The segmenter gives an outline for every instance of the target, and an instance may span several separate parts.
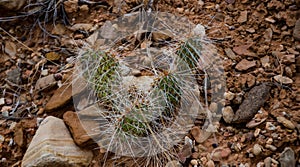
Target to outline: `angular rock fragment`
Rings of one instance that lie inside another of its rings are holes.
[[[238,63],[235,68],[236,69],[239,71],[245,71],[251,68],[256,66],[256,62],[254,61],[249,61],[245,59],[244,59]]]
[[[263,83],[259,85],[252,88],[247,94],[247,95],[242,103],[239,107],[239,108],[236,112],[234,117],[232,121],[232,123],[245,123],[251,120],[268,99],[269,97],[269,92],[271,88],[271,86],[267,83]]]
[[[289,147],[286,147],[282,153],[281,154],[279,159],[280,163],[280,166],[283,167],[294,167],[296,165],[295,154],[293,150]]]
[[[74,140],[77,145],[82,147],[91,145],[94,143],[92,139],[86,131],[82,125],[82,122],[80,121],[76,112],[68,111],[63,116],[64,121],[67,125],[69,128]],[[91,121],[89,121],[90,123],[90,129],[93,129],[97,127],[98,126],[95,122]],[[85,126],[87,126],[87,121],[84,122]]]
[[[74,142],[67,128],[62,120],[55,117],[49,116],[42,122],[40,126],[30,144],[23,158],[21,167],[44,167],[49,166],[64,167],[81,167],[88,166],[91,161],[93,156],[92,151],[84,150],[80,149]]]

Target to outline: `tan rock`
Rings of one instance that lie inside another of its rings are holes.
[[[238,63],[235,68],[236,69],[240,71],[245,71],[251,68],[256,66],[256,61],[249,61],[245,59],[244,59]]]
[[[248,22],[247,21],[247,11],[242,11],[241,13],[240,11],[240,16],[237,21],[240,23]]]
[[[64,166],[81,167],[88,166],[92,159],[93,155],[92,151],[80,149],[74,142],[67,128],[62,120],[51,116],[49,116],[42,122],[40,126],[32,140],[23,158],[21,167],[31,167],[60,166]]]
[[[282,124],[287,128],[291,129],[295,129],[295,125],[289,120],[285,118],[280,116],[281,117],[277,117],[277,121]]]

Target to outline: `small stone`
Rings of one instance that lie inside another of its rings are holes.
[[[277,117],[277,121],[282,124],[287,128],[292,129],[292,130],[295,129],[295,125],[289,120],[285,118],[280,116],[281,117]]]
[[[240,11],[240,16],[237,21],[237,22],[242,23],[247,22],[247,11],[242,11],[241,13]]]
[[[20,84],[21,80],[21,70],[18,68],[17,68],[7,71],[7,80],[8,80],[13,83],[18,84]]]
[[[50,53],[46,53],[45,58],[46,56],[47,60],[54,61],[60,60],[61,57],[60,54],[59,54],[55,52],[48,52]]]
[[[266,141],[266,145],[267,144],[271,145],[273,143],[273,139],[271,138],[270,138]]]
[[[231,154],[231,150],[228,148],[217,148],[213,150],[212,153],[211,157],[213,161],[222,161],[220,160],[225,159]]]
[[[57,82],[53,74],[51,75],[49,75],[38,79],[35,86],[35,91],[47,91],[53,89],[56,85],[57,87]]]
[[[273,19],[274,18],[268,17],[264,19],[266,20],[265,21],[272,23],[275,23],[277,21]]]
[[[194,126],[191,130],[191,133],[194,138],[198,144],[199,143],[202,142],[200,141],[201,137],[200,139],[201,135],[201,131],[199,127],[198,126]]]
[[[255,144],[253,147],[253,151],[252,149],[253,154],[257,156],[261,154],[262,150],[262,146],[258,145],[260,144]]]
[[[176,9],[179,13],[183,13],[184,12],[184,8],[176,8]]]
[[[78,23],[74,25],[70,28],[72,31],[79,31],[79,30],[83,31],[90,32],[90,31],[93,27],[93,24],[83,23]],[[114,29],[112,28],[111,28],[112,30]]]
[[[16,45],[12,42],[7,41],[6,43],[5,41],[5,46],[4,50],[6,54],[7,53],[9,56],[13,57],[16,56],[17,50],[17,49]]]
[[[209,109],[212,113],[216,113],[218,109],[218,104],[214,102],[212,102],[209,107]]]
[[[228,91],[224,93],[224,98],[229,101],[232,101],[234,99],[235,95],[235,94],[229,91]]]
[[[41,71],[41,75],[43,76],[47,76],[49,74],[48,69],[45,69]]]
[[[270,149],[272,151],[276,151],[277,150],[277,146],[276,148],[275,146],[270,144],[266,144],[265,148]]]
[[[268,28],[265,32],[264,34],[265,42],[267,42],[267,43],[271,41],[272,39],[273,32],[271,28]]]
[[[272,159],[271,157],[268,157],[264,159],[264,167],[271,167]]]
[[[5,139],[3,135],[0,135],[0,146],[5,140]]]
[[[282,58],[282,62],[286,64],[291,64],[295,63],[295,55],[294,54],[290,54],[288,55],[284,55]]]
[[[209,160],[206,164],[207,167],[215,167],[215,165],[213,161],[211,160]]]
[[[270,67],[270,60],[269,56],[265,56],[260,59],[260,60],[262,64],[262,65],[264,68],[269,67]]]
[[[72,86],[67,84],[62,86],[55,91],[53,95],[47,103],[45,107],[45,111],[47,112],[51,112],[55,110],[63,107],[67,104],[72,100]]]
[[[288,66],[285,67],[285,72],[287,77],[292,78],[293,77],[293,73],[292,69]],[[296,79],[297,79],[297,78],[296,77]]]
[[[261,129],[257,128],[254,133],[254,137],[258,137],[258,136],[260,133]]]
[[[5,103],[5,98],[0,98],[0,106],[4,105]]]
[[[200,37],[198,38],[203,38],[205,36],[206,32],[205,31],[205,27],[203,25],[199,24],[197,24],[195,28],[194,28],[192,32],[193,32],[193,35]]]
[[[241,71],[245,71],[251,68],[256,66],[256,61],[249,61],[245,59],[244,59],[238,63],[235,68],[236,70]]]
[[[192,164],[190,165],[196,166],[194,165],[198,165],[198,161],[196,159],[192,159],[190,163]]]
[[[237,58],[236,54],[229,48],[225,48],[224,50],[227,56],[228,57],[233,60],[236,60]]]
[[[284,84],[292,84],[293,82],[293,80],[287,77],[281,75],[278,75],[274,76],[274,79],[278,82]]]
[[[234,117],[234,113],[232,108],[230,106],[226,106],[222,111],[222,115],[225,122],[227,123],[231,123]]]
[[[89,9],[88,5],[83,5],[81,6],[80,7],[80,12],[86,13],[90,10]]]
[[[22,162],[22,166],[31,167],[35,166],[36,167],[53,166],[55,163],[55,166],[80,166],[84,167],[89,165],[92,159],[93,155],[92,151],[88,150],[83,150],[78,147],[74,142],[66,126],[62,120],[51,116],[50,116],[43,120],[43,121],[36,132],[23,158]]]
[[[164,166],[167,167],[182,167],[181,163],[178,161],[174,160],[169,162]]]
[[[253,28],[249,28],[247,29],[246,30],[246,31],[252,34],[255,33],[256,30]]]
[[[296,164],[295,154],[293,150],[294,149],[289,148],[291,147],[286,147],[282,153],[280,155],[279,161],[281,165],[281,167],[294,167]]]
[[[78,6],[78,0],[68,0],[63,2],[64,4],[64,10],[69,14],[71,14],[76,13]]]
[[[51,32],[53,35],[64,35],[66,32],[67,31],[64,25],[62,24],[56,24],[53,28]]]
[[[299,40],[300,42],[300,19],[298,19],[295,24],[295,26],[293,32],[293,36],[295,40]]]
[[[274,126],[271,122],[267,122],[266,125],[266,129],[272,131],[276,130],[275,124]]]
[[[117,31],[115,27],[113,27],[112,23],[110,21],[106,21],[104,25],[101,28],[100,35],[105,39],[114,39],[116,38],[118,34],[115,32]]]

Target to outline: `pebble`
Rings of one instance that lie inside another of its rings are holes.
[[[258,144],[255,144],[253,147],[253,151],[252,149],[253,154],[257,156],[261,154],[262,150],[262,146]]]
[[[211,160],[209,160],[206,164],[207,167],[215,167],[215,165],[213,161]]]
[[[60,60],[61,57],[60,54],[59,54],[55,52],[48,52],[50,53],[46,53],[45,58],[46,56],[47,60],[54,61]]]
[[[216,113],[218,109],[218,104],[214,102],[212,102],[209,107],[209,109],[212,113]]]
[[[233,60],[236,60],[237,59],[237,55],[232,51],[233,50],[229,48],[225,48],[224,50],[227,56],[228,57]]]
[[[295,63],[295,54],[287,54],[289,55],[284,55],[281,60],[282,60],[283,63],[287,64],[291,64]]]
[[[195,139],[197,143],[201,143],[201,131],[199,127],[197,126],[195,126],[191,129],[191,133],[194,138]]]
[[[190,165],[196,166],[194,165],[198,165],[198,161],[196,159],[192,159],[190,163],[192,164]]]
[[[256,61],[249,61],[245,59],[244,59],[238,63],[235,67],[236,70],[241,71],[245,71],[251,68],[256,66]]]
[[[11,82],[16,84],[20,84],[21,80],[21,70],[18,68],[17,68],[7,71],[7,80],[11,81]]]
[[[272,151],[276,151],[277,150],[277,146],[276,148],[275,146],[270,144],[266,144],[265,147],[266,148],[271,150]]]
[[[254,133],[254,137],[258,137],[258,136],[260,133],[261,129],[257,128],[259,129],[256,129]]]
[[[217,148],[213,150],[211,156],[212,160],[217,161],[221,161],[222,159],[226,159],[231,153],[231,152],[230,148]]]
[[[275,23],[277,21],[273,19],[274,18],[268,17],[264,19],[266,20],[265,21],[272,23]]]
[[[287,77],[281,75],[278,75],[274,76],[274,79],[278,82],[282,84],[292,84],[293,82],[293,80]]]
[[[5,104],[5,98],[0,98],[0,106]]]
[[[272,159],[271,157],[268,157],[264,159],[264,167],[271,167]]]
[[[15,56],[17,52],[16,45],[12,42],[7,41],[6,43],[5,41],[5,49],[4,47],[5,54],[6,52],[9,56],[14,57]]]
[[[281,167],[294,167],[296,164],[295,154],[293,150],[294,149],[289,148],[291,147],[286,147],[282,153],[280,155],[279,161],[281,165]]]
[[[235,96],[235,94],[229,91],[228,91],[224,93],[224,98],[229,101],[233,100]]]
[[[300,19],[298,19],[295,24],[294,31],[293,30],[293,35],[294,39],[299,40],[300,42]]]
[[[272,131],[276,130],[275,124],[274,126],[271,122],[267,122],[266,125],[266,129]]]
[[[233,119],[234,115],[233,109],[229,106],[225,106],[227,107],[223,108],[222,113],[223,118],[226,123],[231,123]]]
[[[242,11],[241,10],[240,15],[237,21],[237,22],[242,23],[247,22],[247,16],[248,12],[246,11]]]
[[[169,162],[164,166],[167,167],[182,167],[181,163],[178,161],[174,160]]]
[[[264,34],[265,42],[270,42],[272,39],[273,32],[271,28],[268,28],[265,32]]]
[[[0,135],[0,144],[2,144],[5,140],[4,136],[2,135]]]
[[[295,125],[289,120],[285,118],[280,116],[281,117],[277,117],[277,121],[282,124],[287,128],[292,129],[292,130],[295,129]]]

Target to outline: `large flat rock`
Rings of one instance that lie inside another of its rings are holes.
[[[88,166],[92,159],[93,155],[92,151],[88,150],[83,150],[76,145],[73,140],[66,126],[62,120],[53,116],[49,116],[42,122],[30,144],[23,158],[21,167],[81,167]]]

